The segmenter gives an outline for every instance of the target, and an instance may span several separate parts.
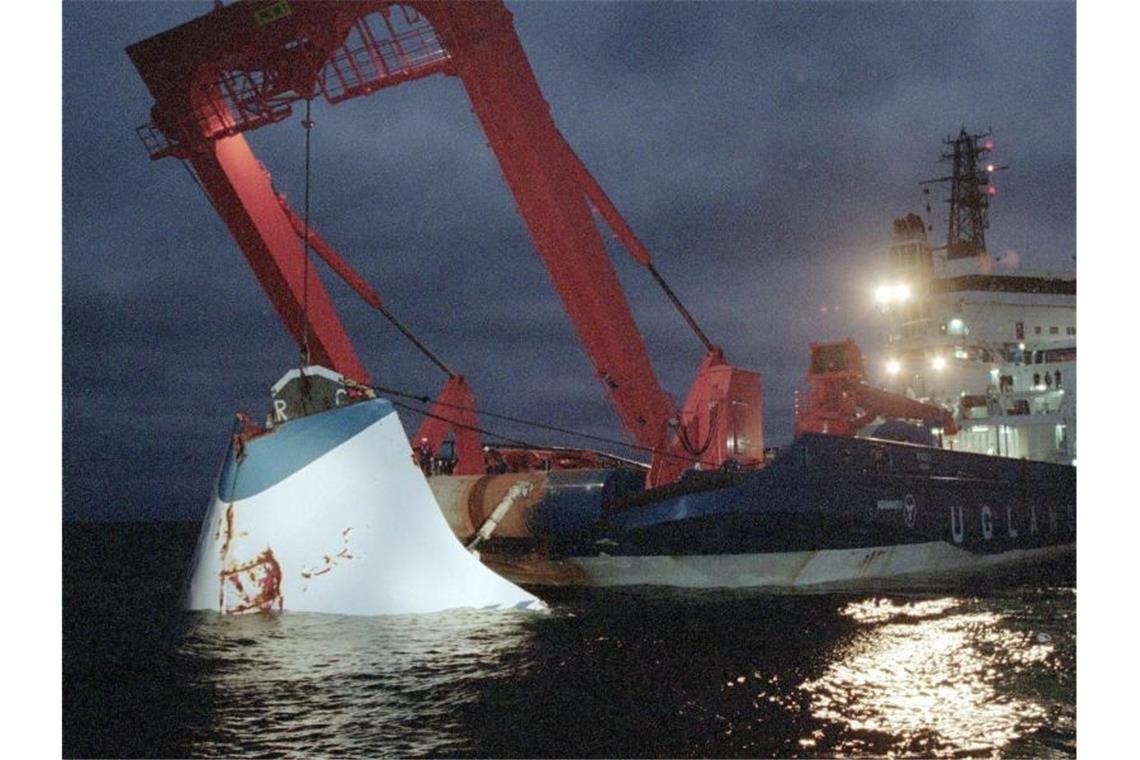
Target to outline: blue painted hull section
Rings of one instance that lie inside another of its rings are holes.
[[[570,493],[536,507],[529,524],[555,557],[727,555],[762,554],[912,545],[940,542],[979,556],[1068,545],[1076,540],[1076,472],[1074,467],[949,451],[886,441],[804,435],[762,471],[734,473],[701,473],[661,490],[603,498],[599,488],[574,500]],[[577,511],[577,521],[550,512]]]
[[[246,499],[275,485],[394,412],[394,406],[386,399],[373,399],[352,404],[278,424],[272,431],[252,439],[245,444],[241,468],[237,466],[238,451],[231,442],[218,482],[218,497],[225,502]]]

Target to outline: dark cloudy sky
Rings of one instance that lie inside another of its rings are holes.
[[[1015,252],[1025,269],[1072,269],[1075,250],[1075,5],[1068,3],[669,3],[511,3],[518,32],[559,127],[653,253],[659,269],[732,361],[763,373],[767,443],[781,445],[791,438],[793,389],[804,381],[808,341],[854,336],[875,359],[882,332],[869,305],[894,217],[922,206],[917,181],[939,173],[940,140],[962,127],[994,130],[999,159],[1013,168],[999,177],[989,241],[993,253]],[[133,130],[147,119],[151,101],[122,48],[209,10],[212,2],[67,2],[63,9],[64,516],[85,519],[197,519],[206,505],[235,409],[265,413],[269,387],[298,355],[231,238],[184,169],[173,159],[151,162]],[[546,278],[458,80],[437,76],[334,107],[315,103],[313,222],[428,344],[470,379],[481,407],[626,440]],[[643,271],[614,249],[616,263],[664,387],[682,397],[702,356],[701,347]],[[377,382],[431,395],[443,377],[343,286],[325,276],[358,350]],[[304,134],[296,118],[248,136],[279,187],[301,202]],[[566,443],[527,429],[486,420],[487,427],[541,443]]]

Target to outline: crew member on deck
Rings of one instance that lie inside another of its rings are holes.
[[[416,450],[416,453],[419,466],[426,476],[430,476],[431,474],[433,455],[433,449],[426,437],[421,439],[420,443]]]

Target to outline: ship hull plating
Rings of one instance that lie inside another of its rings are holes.
[[[574,558],[573,563],[592,586],[668,586],[682,588],[759,588],[797,590],[858,590],[938,585],[993,569],[1033,562],[1064,560],[1075,553],[1074,545],[1008,551],[995,554],[976,555],[941,542],[849,549],[728,555],[632,556]]]
[[[525,516],[530,533],[489,541],[482,556],[485,562],[516,582],[537,585],[658,585],[694,588],[824,589],[919,585],[977,574],[986,579],[991,570],[1048,561],[1074,566],[1076,534],[1075,467],[978,455],[885,441],[805,435],[762,471],[698,474],[657,492],[622,491],[620,479],[601,471],[577,474],[575,484],[550,483]]]
[[[276,610],[368,615],[418,613],[465,607],[540,608],[539,600],[484,567],[456,540],[439,511],[421,471],[413,463],[410,447],[391,403],[377,398],[286,422],[270,431],[243,441],[236,431],[197,543],[186,599],[187,608],[233,614]]]

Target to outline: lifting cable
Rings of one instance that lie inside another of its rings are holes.
[[[656,269],[650,260],[644,265],[658,284],[705,347],[707,351],[712,352],[716,348],[699,326],[692,315],[679,299],[664,279]]]
[[[219,210],[213,199],[207,191],[201,182],[193,168],[191,167],[186,158],[180,157],[180,163],[203,194],[217,213]]]
[[[387,309],[382,304],[378,304],[375,308],[393,325],[422,353],[450,378],[456,377],[456,374],[435,354],[424,344],[398,319]]]
[[[712,467],[718,467],[716,463],[681,455],[651,447],[582,432],[541,422],[483,410],[443,401],[435,401],[436,405],[469,412],[504,421],[523,425],[550,432],[554,432],[593,441],[622,447],[668,458],[690,461]],[[491,433],[393,400],[392,403],[410,411],[437,419],[465,429],[470,429],[510,441],[508,437],[495,433]],[[414,394],[381,386],[370,385],[364,386],[376,393],[388,396],[396,396],[413,400],[426,405],[432,403],[431,396]],[[529,444],[522,444],[526,447],[537,448]]]
[[[311,96],[306,99],[305,117],[302,122],[305,133],[303,236],[304,251],[302,301],[303,323],[301,361],[302,370],[310,361],[309,281],[310,253],[311,135],[314,124],[311,118]],[[647,453],[654,456],[693,461],[688,457],[650,447],[586,433],[535,421],[462,406],[437,400],[438,405],[479,414],[501,420]],[[645,265],[652,276],[709,352],[716,348],[677,296],[650,261]],[[376,308],[386,319],[435,365],[451,378],[457,375],[383,305],[379,304]],[[529,443],[474,426],[470,426],[393,400],[393,404],[409,411],[446,422],[456,427],[469,430],[527,448],[538,448]],[[429,396],[413,394],[378,386],[367,386],[372,391],[411,399],[424,404],[432,403]],[[696,451],[684,434],[681,443],[697,463],[712,466],[716,464],[698,459],[709,447],[714,430],[710,430],[709,439]],[[183,159],[182,164],[212,206],[217,207],[191,167]]]
[[[309,280],[310,238],[310,202],[311,180],[311,134],[314,123],[311,119],[311,105],[312,99],[311,94],[306,100],[305,118],[302,123],[305,133],[304,194],[304,234],[303,238],[304,250],[303,283],[302,299],[303,325],[301,360],[302,369],[310,363],[310,348],[309,343],[310,323],[308,307]]]
[[[403,402],[388,399],[393,405],[411,412],[444,422],[461,429],[473,431],[485,436],[498,439],[516,446],[529,449],[544,448],[529,442],[514,438],[483,428],[462,423],[428,411],[414,407]]]
[[[311,178],[311,132],[315,123],[311,118],[311,97],[306,102],[306,111],[302,125],[305,131],[304,196],[303,225],[302,239],[304,246],[304,260],[302,302],[303,317],[302,354],[302,367],[309,363],[310,356],[309,335],[310,331],[309,304],[309,274],[312,245],[311,240],[310,214]],[[378,311],[423,354],[449,377],[455,377],[456,373],[433,352],[375,297],[375,303],[366,298],[373,307]]]

